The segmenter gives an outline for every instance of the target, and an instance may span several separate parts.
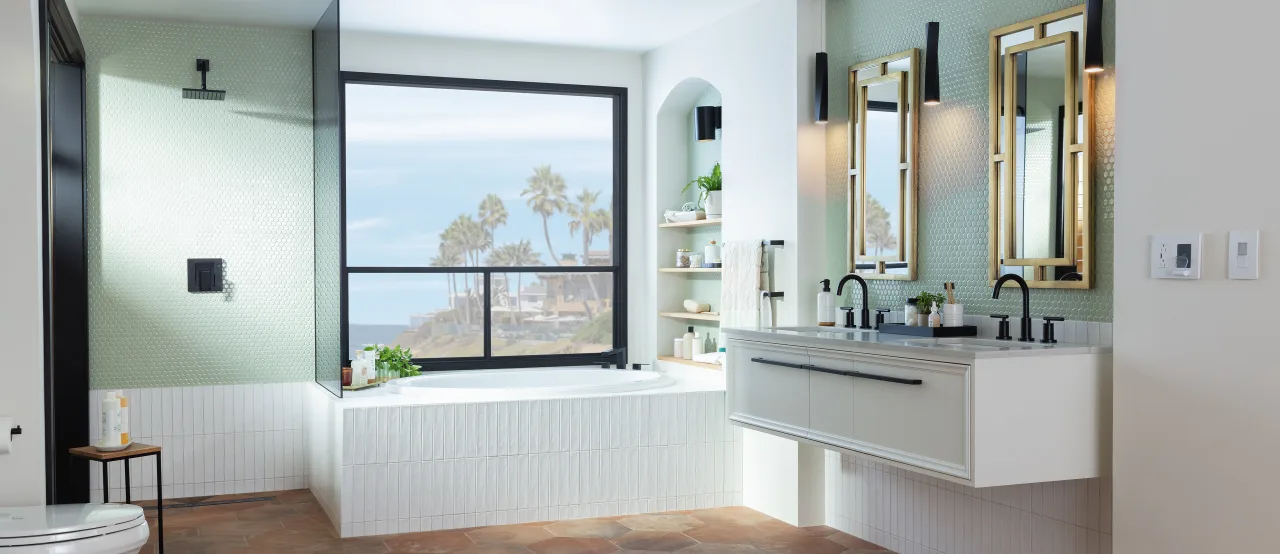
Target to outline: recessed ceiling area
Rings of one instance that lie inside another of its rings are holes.
[[[344,0],[341,11],[342,29],[399,34],[561,45],[639,51],[647,51],[681,37],[760,0]],[[68,0],[83,15],[102,15],[142,19],[156,19],[240,25],[311,28],[326,8],[330,0]]]
[[[148,20],[166,20],[221,24],[272,27],[313,28],[329,4],[330,0],[68,0],[68,4],[74,7],[81,16],[96,15]]]

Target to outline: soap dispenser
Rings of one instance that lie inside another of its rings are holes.
[[[830,288],[830,279],[824,279],[820,281],[823,285],[823,290],[817,295],[817,317],[819,326],[834,326],[836,321],[836,302],[835,297]]]

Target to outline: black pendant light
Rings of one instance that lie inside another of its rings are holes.
[[[939,22],[928,22],[926,28],[925,76],[924,87],[924,105],[936,105],[941,103],[940,90],[940,81],[938,61]]]
[[[827,53],[823,52],[816,53],[815,68],[815,77],[813,106],[815,123],[822,124],[826,124],[828,120],[828,64]]]
[[[1103,0],[1087,0],[1085,14],[1086,23],[1085,30],[1085,51],[1084,56],[1085,60],[1084,71],[1090,73],[1100,72],[1104,70],[1104,60],[1102,22]]]
[[[701,141],[712,141],[716,140],[716,130],[721,128],[721,106],[699,106],[695,108],[695,129],[696,140]]]

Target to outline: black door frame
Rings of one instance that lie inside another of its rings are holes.
[[[89,444],[88,295],[88,270],[86,224],[86,133],[85,48],[64,0],[41,0],[39,7],[42,167],[42,267],[44,334],[44,379],[46,502],[50,504],[83,503],[89,500],[89,478],[87,463],[69,456],[68,449]]]

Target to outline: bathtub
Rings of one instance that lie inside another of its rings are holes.
[[[708,370],[666,372],[564,367],[509,370],[480,370],[432,373],[336,398],[318,384],[309,387],[307,399],[307,452],[311,488],[341,536],[348,537],[742,505],[742,432],[727,423],[723,372]]]
[[[482,400],[492,401],[501,400],[547,398],[564,398],[654,390],[672,386],[677,382],[673,376],[655,371],[636,371],[590,368],[538,368],[497,370],[442,372],[394,380],[388,384],[388,392],[394,394],[411,395],[427,400],[467,402]]]

